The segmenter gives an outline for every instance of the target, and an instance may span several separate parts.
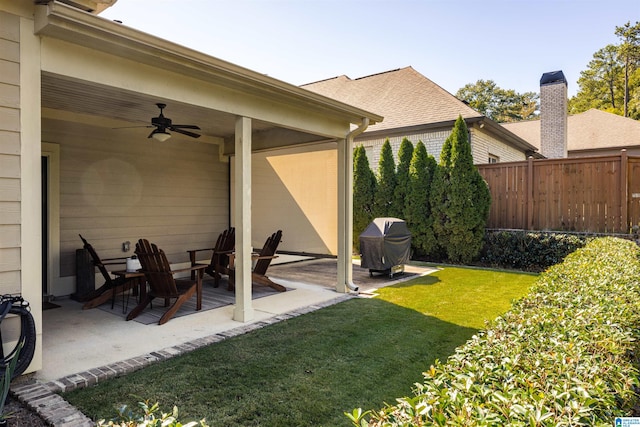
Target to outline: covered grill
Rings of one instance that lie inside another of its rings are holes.
[[[395,273],[404,272],[404,264],[408,263],[410,258],[411,246],[411,235],[404,220],[396,218],[375,218],[359,236],[361,259],[361,268],[368,268],[371,276],[374,272],[388,274],[392,278]]]

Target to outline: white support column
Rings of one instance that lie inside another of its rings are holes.
[[[254,319],[254,311],[252,305],[251,223],[252,225],[251,208],[251,132],[252,126],[250,117],[237,117],[235,127],[235,207],[234,222],[236,227],[235,288],[235,304],[233,320],[244,322]]]
[[[352,236],[353,232],[352,227],[352,200],[353,196],[352,185],[353,167],[351,142],[349,138],[338,141],[338,247],[338,273],[336,291],[343,293],[348,292],[348,284],[352,282]]]

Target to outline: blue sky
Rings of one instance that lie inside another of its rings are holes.
[[[539,79],[544,72],[562,70],[568,81],[570,97],[578,90],[577,81],[595,52],[609,44],[619,44],[614,27],[640,21],[640,0],[293,0],[119,0],[115,5],[101,14],[104,18],[122,21],[126,25],[295,85],[303,84],[341,75],[355,78],[403,67],[410,66],[453,94],[464,85],[481,79],[495,81],[499,87],[520,92],[539,91]]]

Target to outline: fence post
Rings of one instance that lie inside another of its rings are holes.
[[[629,196],[628,185],[629,180],[628,173],[628,157],[626,149],[622,149],[620,157],[620,180],[621,188],[620,192],[621,202],[621,214],[622,218],[621,231],[623,233],[630,233],[629,218],[628,219],[629,206],[631,200]]]
[[[534,200],[533,169],[533,157],[529,156],[527,160],[527,182],[526,195],[525,204],[526,202],[527,215],[525,229],[530,230],[532,229],[534,206]]]

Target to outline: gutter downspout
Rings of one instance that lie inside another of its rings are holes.
[[[345,182],[345,199],[346,197],[345,207],[346,235],[343,241],[343,251],[345,255],[349,259],[346,277],[346,285],[348,289],[354,292],[358,292],[358,287],[353,284],[352,277],[350,255],[352,251],[353,231],[353,144],[355,137],[363,133],[368,128],[370,120],[364,116],[359,126],[348,133],[345,138],[345,167],[346,171]]]

